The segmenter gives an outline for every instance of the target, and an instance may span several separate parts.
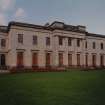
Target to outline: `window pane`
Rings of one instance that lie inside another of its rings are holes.
[[[37,36],[33,36],[33,45],[36,45],[37,43]]]
[[[72,66],[72,54],[68,54],[68,65],[71,66]]]
[[[17,65],[18,67],[22,67],[23,65],[23,52],[18,52],[17,55]]]
[[[70,38],[68,38],[68,46],[71,46],[72,44],[72,39]]]
[[[46,53],[46,66],[50,66],[51,56],[51,54],[50,53]]]
[[[94,68],[96,65],[96,55],[92,55],[92,62]]]
[[[95,42],[93,42],[93,49],[95,49],[96,45],[95,47]]]
[[[5,47],[6,45],[6,40],[5,39],[1,39],[1,47]]]
[[[77,39],[77,47],[80,47],[80,39]]]
[[[85,57],[86,66],[88,66],[88,54],[86,54]]]
[[[18,43],[23,43],[23,34],[18,34]]]
[[[32,66],[38,66],[38,53],[33,53],[32,56]]]
[[[59,37],[59,45],[63,45],[63,38],[61,37]]]
[[[101,43],[101,49],[103,49],[103,43]]]
[[[100,55],[100,64],[102,68],[104,65],[104,55]]]
[[[46,45],[50,45],[50,37],[46,37]]]
[[[80,54],[77,54],[77,66],[80,66]]]
[[[87,50],[87,40],[85,43],[85,47]]]
[[[59,66],[63,66],[63,53],[59,53]]]

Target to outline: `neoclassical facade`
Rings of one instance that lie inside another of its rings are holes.
[[[6,26],[0,26],[0,69],[8,68],[10,69],[16,67],[24,67],[28,68],[37,67],[41,68],[50,67],[54,68],[55,67],[67,67],[71,68],[76,67],[86,68],[91,67],[97,67],[101,68],[105,66],[105,36],[103,35],[96,34],[90,33],[86,31],[86,27],[80,25],[76,26],[68,25],[64,23],[55,21],[51,24],[47,24],[43,26],[30,24],[17,22],[11,22]]]

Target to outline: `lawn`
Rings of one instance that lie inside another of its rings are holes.
[[[49,72],[35,73],[31,73],[13,74],[5,74],[0,75],[0,105],[105,105],[105,71],[72,71],[68,72]]]

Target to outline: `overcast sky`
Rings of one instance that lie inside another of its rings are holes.
[[[105,0],[0,0],[0,25],[7,25],[9,21],[16,21],[25,22],[42,25],[46,23],[46,22],[61,21],[67,23],[65,24],[80,25],[84,25],[87,27],[87,31],[95,33],[105,34]]]

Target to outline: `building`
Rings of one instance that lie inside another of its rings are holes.
[[[5,68],[9,68],[9,69],[13,68],[22,67],[28,68],[37,67],[41,68],[50,67],[70,67],[68,68],[77,67],[81,67],[85,68],[92,67],[97,67],[101,68],[105,66],[105,36],[103,35],[88,33],[85,26],[79,26],[81,25],[76,26],[68,25],[61,22],[56,21],[51,24],[47,24],[44,26],[35,25],[31,24],[16,22],[11,22],[6,26],[0,26],[0,67],[1,69]]]

